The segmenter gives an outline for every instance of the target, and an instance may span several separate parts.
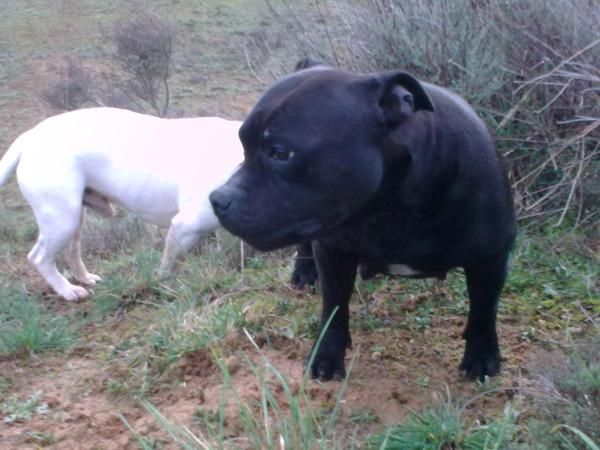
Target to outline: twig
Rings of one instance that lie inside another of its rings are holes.
[[[575,190],[575,189],[580,182],[583,169],[585,165],[585,143],[581,141],[580,145],[581,149],[581,157],[579,162],[579,166],[576,174],[572,181],[572,185],[562,213],[558,221],[555,225],[555,227],[559,227],[562,223],[566,215],[571,203]]]
[[[589,122],[600,121],[600,117],[577,116],[576,116],[576,118],[567,120],[559,121],[555,123],[561,125],[567,124],[585,122]]]
[[[463,66],[456,62],[451,59],[449,59],[448,62],[449,64],[453,65],[464,72],[470,76],[474,78],[476,77],[474,73],[468,70]]]
[[[563,85],[559,92],[547,103],[541,108],[534,112],[537,114],[541,113],[553,104],[565,91],[570,85],[573,80],[573,78],[569,78],[567,82]]]
[[[327,26],[324,27],[328,43],[330,47],[335,60],[337,66],[339,67],[341,66],[341,62],[338,56],[334,45],[333,40],[329,32],[329,30]],[[321,9],[320,1],[316,0],[316,5],[319,15],[320,20],[324,23],[326,23],[326,20]]]
[[[583,306],[579,300],[577,303],[580,309],[593,326],[600,331],[600,326],[594,318],[588,312]]]
[[[580,133],[567,139],[553,154],[553,155],[529,173],[514,183],[513,188],[523,183],[523,182],[531,177],[537,176],[555,157],[578,140],[588,135],[593,131],[600,126],[600,119],[599,121],[594,122],[589,125]]]
[[[525,93],[519,100],[507,113],[496,128],[497,131],[503,128],[515,115],[520,108],[528,99],[531,94],[535,88],[535,86],[531,86],[529,90],[525,92]]]
[[[568,58],[562,61],[556,66],[551,70],[545,74],[540,75],[531,80],[524,83],[514,92],[516,93],[523,87],[531,84],[535,84],[540,81],[544,79],[549,77],[555,73],[559,71],[560,68],[567,64],[571,61],[585,52],[589,50],[600,43],[600,39],[597,39],[582,49],[576,52]]]
[[[247,66],[251,73],[259,82],[264,83],[264,82],[261,78],[255,71],[249,55],[248,50],[246,45],[242,46],[244,53],[245,57]]]

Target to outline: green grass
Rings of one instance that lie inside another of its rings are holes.
[[[17,421],[21,421],[30,420],[34,414],[46,414],[48,411],[48,405],[41,401],[42,391],[36,391],[25,399],[12,396],[0,404],[0,413],[2,413],[4,423],[11,423]]]
[[[504,311],[528,317],[531,323],[543,328],[561,330],[586,322],[586,317],[600,314],[600,288],[596,281],[600,276],[600,261],[596,255],[586,249],[585,241],[578,237],[568,237],[555,232],[542,235],[522,234],[513,255],[511,269],[504,292],[505,301],[501,305]]]
[[[0,355],[20,354],[29,355],[50,350],[60,350],[68,348],[76,342],[75,326],[70,318],[54,314],[42,306],[39,298],[31,298],[18,292],[4,288],[0,292]]]
[[[566,357],[548,361],[541,367],[536,368],[542,381],[543,389],[536,399],[540,412],[540,423],[536,423],[538,440],[549,446],[554,446],[559,449],[581,448],[573,445],[580,440],[574,438],[572,432],[577,436],[586,435],[590,441],[600,442],[600,433],[597,426],[600,421],[600,333],[597,332],[595,336],[581,343],[569,342]]]
[[[508,448],[517,430],[516,422],[518,415],[513,405],[506,405],[502,416],[488,419],[483,423],[472,422],[465,417],[465,408],[458,402],[452,400],[448,391],[447,399],[432,407],[420,412],[414,412],[400,425],[391,427],[382,434],[373,436],[369,441],[368,448],[383,450],[426,450],[451,449],[494,450]]]

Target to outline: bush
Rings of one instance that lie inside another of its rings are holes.
[[[68,111],[91,106],[111,106],[151,113],[162,117],[168,114],[170,102],[169,78],[171,74],[172,58],[174,50],[175,32],[173,27],[156,15],[148,13],[140,13],[117,22],[111,30],[104,32],[106,40],[114,48],[109,61],[86,62],[76,57],[67,57],[53,67],[55,75],[39,93],[41,100],[53,110]]]
[[[167,114],[170,98],[168,79],[170,77],[173,46],[175,36],[173,28],[156,15],[144,13],[119,22],[115,26],[111,38],[116,48],[114,57],[124,72],[129,75],[128,87],[138,98],[149,104],[156,114],[162,117]]]
[[[337,14],[341,16],[351,32],[341,44],[347,47],[347,54],[353,56],[348,61],[349,65],[357,70],[370,71],[401,68],[413,73],[425,80],[448,87],[459,92],[472,102],[479,105],[488,105],[491,99],[507,80],[508,74],[503,71],[506,56],[493,24],[479,8],[474,8],[472,0],[447,0],[433,1],[411,0],[405,1],[369,0],[361,9],[343,2],[337,2]]]
[[[507,159],[517,207],[521,218],[536,226],[553,216],[558,224],[568,221],[574,225],[593,223],[599,211],[600,199],[598,157],[600,153],[600,27],[600,9],[588,0],[364,0],[359,3],[346,0],[330,0],[328,9],[318,3],[320,26],[305,26],[286,0],[279,9],[271,5],[283,32],[277,36],[278,47],[269,42],[253,42],[261,49],[261,64],[265,67],[278,67],[280,57],[286,57],[288,69],[294,62],[278,48],[294,48],[298,59],[307,51],[343,68],[362,71],[402,68],[425,80],[446,86],[458,92],[474,105],[498,137],[498,147]],[[265,54],[271,54],[271,61],[266,61]],[[291,44],[279,42],[287,37]],[[279,70],[268,70],[272,74],[278,74]]]

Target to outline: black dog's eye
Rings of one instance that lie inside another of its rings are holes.
[[[294,152],[281,146],[273,146],[270,153],[270,157],[278,161],[286,161],[293,157],[294,156]]]

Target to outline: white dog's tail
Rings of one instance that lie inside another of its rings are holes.
[[[7,183],[10,177],[13,175],[20,160],[22,152],[22,146],[19,142],[22,136],[16,139],[6,152],[0,161],[0,187]]]

